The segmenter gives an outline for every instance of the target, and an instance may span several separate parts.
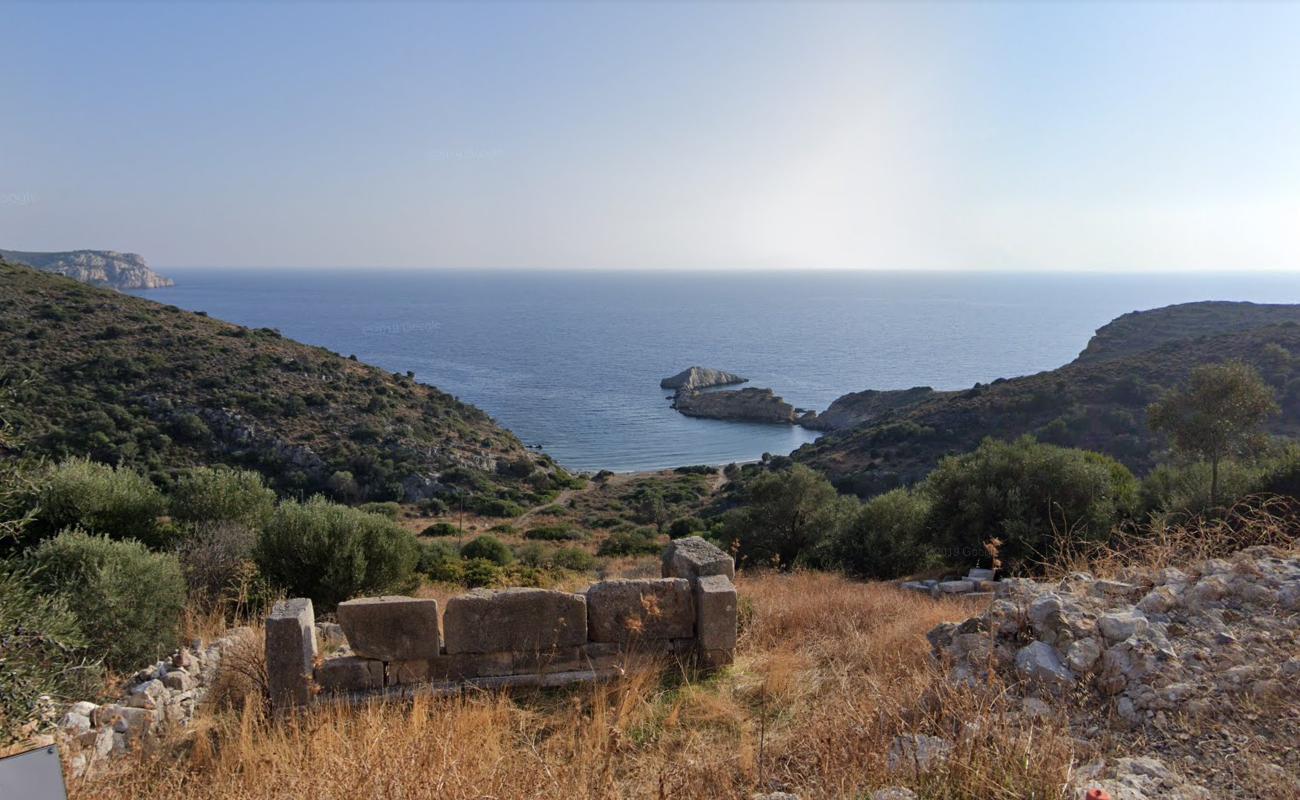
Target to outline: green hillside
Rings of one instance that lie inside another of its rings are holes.
[[[54,457],[83,454],[100,461],[136,466],[165,485],[177,469],[194,464],[226,463],[257,468],[283,493],[326,492],[342,500],[417,500],[464,491],[478,498],[531,503],[569,479],[545,457],[529,453],[514,436],[494,423],[485,413],[434,388],[333,353],[287,339],[271,329],[250,329],[0,260],[0,349],[4,359],[0,377],[13,396],[11,416],[30,455]]]
[[[923,478],[944,455],[972,450],[984,437],[1013,438],[1027,433],[1047,442],[1111,454],[1141,475],[1163,458],[1166,443],[1146,425],[1146,407],[1165,391],[1183,381],[1195,365],[1237,358],[1255,366],[1275,389],[1284,412],[1267,425],[1270,433],[1300,436],[1300,363],[1292,354],[1300,354],[1300,306],[1264,306],[1245,303],[1195,303],[1126,315],[1100,329],[1080,358],[1061,368],[1023,377],[1002,379],[886,413],[858,427],[831,433],[793,453],[794,458],[826,473],[841,489],[867,496]]]

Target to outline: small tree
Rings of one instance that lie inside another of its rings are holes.
[[[1210,485],[1210,501],[1212,505],[1217,501],[1220,463],[1223,459],[1241,451],[1257,433],[1262,421],[1279,410],[1273,392],[1252,366],[1239,362],[1201,365],[1192,370],[1188,387],[1171,391],[1148,409],[1151,430],[1168,434],[1175,449],[1194,458],[1209,462],[1211,470]]]
[[[811,557],[824,540],[835,535],[858,504],[852,498],[841,498],[826,478],[804,465],[796,464],[787,468],[768,472],[754,479],[745,490],[745,507],[729,513],[724,536],[727,540],[739,542],[739,554],[752,562],[774,564],[784,568],[793,567],[799,559]]]

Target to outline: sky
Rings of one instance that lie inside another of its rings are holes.
[[[0,248],[28,250],[115,249],[141,253],[154,267],[223,266],[688,269],[1103,270],[1300,270],[1300,3],[715,3],[87,3],[0,3],[5,68],[0,75]]]

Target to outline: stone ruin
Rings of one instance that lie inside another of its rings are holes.
[[[554,686],[600,680],[618,675],[629,653],[670,656],[705,670],[718,669],[732,662],[737,636],[737,604],[733,558],[698,536],[673,541],[662,555],[662,579],[600,581],[579,594],[534,588],[480,589],[449,599],[440,617],[437,600],[406,597],[369,597],[345,601],[337,609],[336,651],[320,659],[317,631],[333,628],[327,624],[317,625],[310,599],[289,599],[276,604],[266,623],[266,660],[272,703],[279,710],[322,700],[416,691],[450,692],[468,684],[488,688]]]

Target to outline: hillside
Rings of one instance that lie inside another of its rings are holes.
[[[999,380],[961,392],[936,394],[931,399],[885,412],[858,427],[833,432],[793,453],[795,459],[827,473],[839,488],[865,496],[923,478],[944,455],[972,450],[984,437],[1014,438],[1028,433],[1048,442],[1111,454],[1141,475],[1161,459],[1165,443],[1147,429],[1145,408],[1165,391],[1184,380],[1194,366],[1236,358],[1253,364],[1277,391],[1284,412],[1269,422],[1268,431],[1279,435],[1300,436],[1300,381],[1292,379],[1297,363],[1292,353],[1300,353],[1300,306],[1265,306],[1243,303],[1197,303],[1126,315],[1100,329],[1080,358],[1063,367],[1028,376]]]
[[[529,453],[513,435],[496,425],[484,412],[434,388],[333,353],[286,339],[272,329],[255,330],[0,261],[0,352],[5,360],[0,382],[12,391],[13,418],[30,454],[44,456],[88,455],[98,460],[138,466],[164,484],[175,469],[198,463],[242,464],[261,470],[276,487],[288,493],[326,491],[342,500],[419,499],[463,489],[472,497],[530,503],[568,477],[546,458]]]
[[[0,250],[0,259],[28,266],[42,271],[64,275],[84,283],[118,289],[148,289],[164,287],[173,285],[173,281],[158,274],[148,267],[143,258],[137,254],[100,250],[82,250],[62,252],[31,252]]]

